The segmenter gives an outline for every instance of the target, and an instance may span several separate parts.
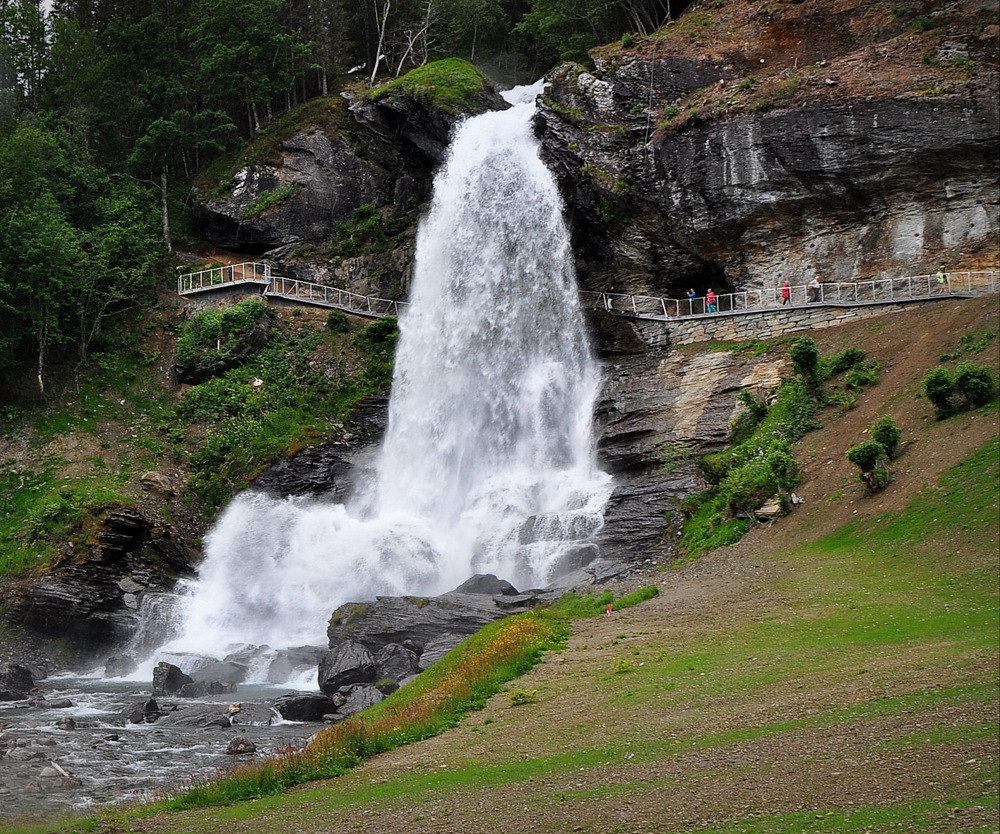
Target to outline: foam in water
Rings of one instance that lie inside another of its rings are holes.
[[[372,482],[350,506],[301,499],[279,500],[251,492],[236,497],[209,535],[199,579],[178,613],[183,632],[167,649],[220,656],[228,642],[283,646],[324,643],[327,620],[337,605],[382,594],[435,594],[450,589],[476,572],[492,572],[525,588],[551,581],[567,551],[600,529],[610,479],[595,468],[591,419],[599,378],[587,345],[578,303],[569,239],[555,182],[541,160],[529,125],[539,85],[508,96],[512,109],[471,118],[458,128],[446,164],[436,179],[432,209],[420,226],[411,302],[401,319],[387,431]]]

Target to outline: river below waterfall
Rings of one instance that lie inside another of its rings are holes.
[[[284,721],[275,725],[196,728],[127,723],[122,713],[132,704],[150,699],[151,683],[74,677],[57,677],[41,682],[47,702],[71,701],[72,707],[29,706],[24,702],[0,702],[0,748],[8,753],[0,759],[0,824],[23,818],[46,818],[69,813],[84,813],[101,805],[153,797],[195,780],[208,778],[252,756],[225,753],[233,737],[244,736],[256,744],[255,759],[290,746],[301,747],[320,725]],[[186,709],[208,704],[224,707],[233,702],[262,704],[290,691],[286,687],[243,684],[236,693],[182,701]],[[162,710],[180,702],[172,698],[155,699]]]

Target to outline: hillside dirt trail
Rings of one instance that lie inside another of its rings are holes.
[[[741,638],[758,628],[828,616],[827,573],[793,550],[852,521],[899,511],[924,490],[935,490],[938,476],[999,434],[996,407],[938,422],[927,400],[915,400],[923,372],[938,364],[939,354],[958,350],[960,334],[998,331],[998,299],[994,298],[934,303],[915,311],[813,332],[823,355],[860,343],[883,365],[880,382],[850,411],[825,410],[822,428],[807,435],[795,448],[805,475],[798,493],[804,501],[791,516],[752,530],[740,543],[671,570],[655,571],[614,586],[616,593],[655,583],[661,594],[646,604],[576,624],[566,651],[554,653],[508,688],[535,694],[535,703],[512,709],[509,693],[500,693],[450,732],[373,758],[340,779],[304,786],[286,797],[244,806],[238,811],[214,808],[127,822],[106,832],[253,832],[282,830],[307,834],[364,831],[458,834],[517,832],[658,832],[700,830],[801,813],[801,831],[843,831],[825,818],[835,812],[913,804],[948,796],[968,799],[962,806],[930,812],[934,826],[871,827],[871,831],[1000,832],[995,799],[998,742],[991,730],[945,743],[918,745],[910,740],[950,728],[997,726],[997,698],[921,700],[930,694],[996,680],[997,657],[989,649],[968,649],[957,664],[943,658],[941,645],[906,645],[898,650],[866,650],[843,664],[826,657],[764,685],[730,687],[729,673],[767,677],[773,659],[737,656]],[[874,419],[888,412],[903,429],[902,453],[892,467],[893,481],[882,495],[867,497],[844,455]],[[666,662],[688,650],[691,664],[651,682],[615,671]],[[965,560],[988,566],[997,562],[994,541],[933,543],[961,549]],[[718,669],[707,655],[717,635],[737,647]],[[969,358],[1000,370],[997,339]],[[672,686],[682,678],[691,700],[670,703]],[[728,734],[726,743],[690,746],[684,740]],[[913,708],[880,711],[877,704],[915,699]],[[838,711],[851,713],[850,719],[823,720]],[[727,830],[772,831],[766,827]]]

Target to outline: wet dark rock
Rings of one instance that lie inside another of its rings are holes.
[[[277,712],[275,708],[267,704],[253,703],[230,704],[228,710],[232,726],[267,726],[278,723],[281,719],[281,715]]]
[[[40,635],[62,639],[80,655],[106,652],[109,646],[123,644],[137,629],[139,602],[149,590],[169,591],[180,577],[192,575],[194,556],[175,529],[136,510],[120,508],[106,512],[101,522],[108,536],[75,557],[57,562],[43,579],[28,586],[4,608],[7,618]],[[138,585],[141,590],[123,590],[122,582],[129,577],[128,589]]]
[[[444,632],[427,641],[424,646],[424,650],[419,659],[418,665],[419,671],[424,671],[443,657],[449,652],[463,642],[470,635],[466,635],[449,632]]]
[[[370,684],[357,684],[341,688],[340,692],[345,698],[344,703],[336,709],[339,715],[348,716],[381,702],[384,698],[383,694],[374,686]]]
[[[46,701],[44,706],[49,709],[68,709],[74,707],[75,705],[72,700],[65,698]]]
[[[127,707],[122,713],[127,723],[136,724],[153,723],[163,714],[159,706],[155,700],[151,698],[143,701],[136,702]]]
[[[400,644],[390,644],[381,648],[374,657],[375,664],[377,668],[376,679],[380,681],[386,679],[390,679],[397,682],[415,674],[418,670],[419,658],[416,653]]]
[[[183,684],[177,689],[175,694],[179,697],[190,698],[201,698],[209,695],[228,694],[238,691],[236,683],[225,683],[217,681],[191,681],[193,682]]]
[[[174,365],[174,373],[178,382],[191,385],[198,384],[239,366],[252,354],[267,344],[271,326],[271,316],[265,312],[246,332],[238,336],[235,345],[224,353],[214,350],[206,350],[198,358],[185,362],[177,361]]]
[[[35,684],[32,673],[27,667],[17,664],[6,664],[0,667],[0,701],[26,700]]]
[[[350,496],[352,484],[350,477],[352,464],[342,456],[344,452],[342,445],[325,444],[305,449],[292,457],[280,459],[255,480],[253,488],[281,497],[318,494],[324,494],[341,502]]]
[[[128,655],[115,655],[108,658],[105,663],[104,673],[106,677],[111,678],[122,677],[130,674],[138,668],[138,664],[134,658]]]
[[[256,753],[257,749],[254,742],[244,736],[236,736],[228,744],[226,750],[226,755],[244,755]]]
[[[491,597],[480,594],[462,594],[452,592],[436,597],[378,597],[375,601],[364,603],[347,603],[336,610],[331,618],[328,631],[331,648],[349,640],[361,643],[374,652],[391,643],[405,644],[408,639],[413,645],[422,647],[443,633],[452,633],[470,636],[489,623],[506,616],[506,612],[500,610]]]
[[[368,649],[360,643],[348,640],[339,644],[324,657],[319,666],[318,675],[320,690],[329,695],[346,685],[374,682],[376,673],[376,667],[374,659]]]
[[[191,704],[178,706],[158,719],[156,723],[157,727],[190,727],[197,728],[220,727],[230,727],[231,723],[227,706],[215,704]]]
[[[152,681],[152,687],[153,695],[174,695],[185,685],[193,683],[193,679],[178,667],[161,660],[153,670]]]
[[[286,721],[318,722],[323,720],[325,715],[334,712],[336,706],[332,698],[324,694],[308,693],[292,693],[279,697],[274,703],[274,707]]]
[[[72,731],[77,729],[77,723],[72,717],[65,717],[56,720],[53,724],[54,727],[67,731]]]
[[[519,593],[509,581],[499,579],[493,574],[476,574],[457,587],[453,592],[463,594],[484,594],[492,596],[498,595],[511,596]]]

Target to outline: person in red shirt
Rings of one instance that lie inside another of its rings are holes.
[[[783,284],[781,291],[782,293],[782,305],[790,304],[790,285],[786,280]]]
[[[712,289],[708,289],[706,297],[707,311],[709,313],[713,313],[717,312],[716,299],[716,295]]]

